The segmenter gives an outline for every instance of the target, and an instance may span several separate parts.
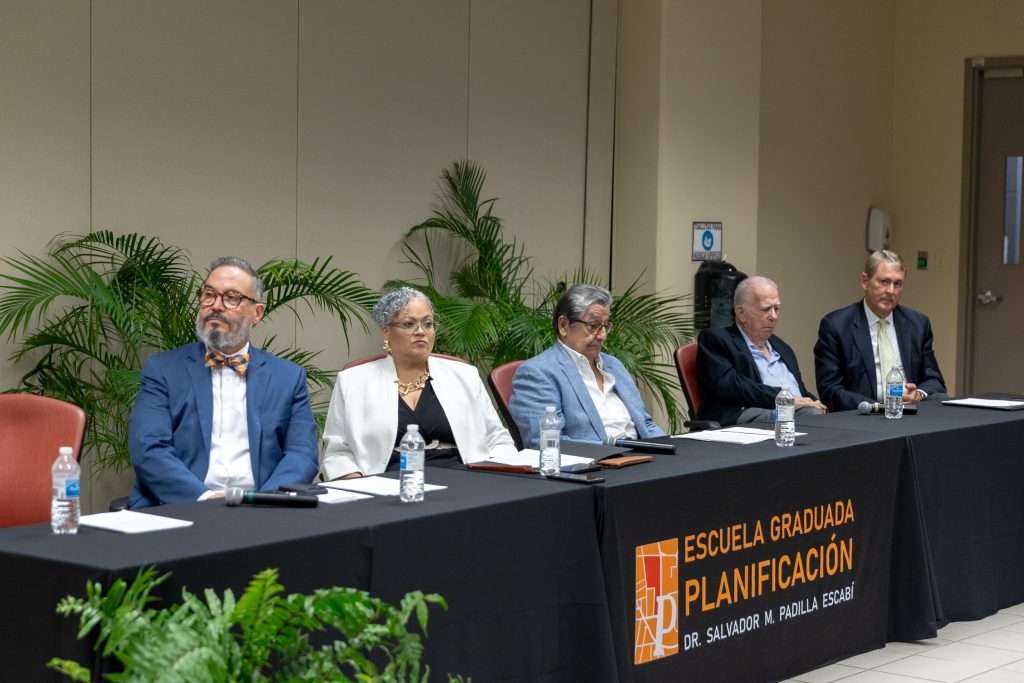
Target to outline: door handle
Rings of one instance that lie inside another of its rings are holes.
[[[999,303],[1003,298],[999,295],[994,293],[989,289],[983,289],[976,296],[977,300],[981,305]]]

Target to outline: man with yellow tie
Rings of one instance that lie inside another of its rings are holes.
[[[250,345],[251,328],[261,320],[265,309],[263,284],[257,272],[245,259],[223,256],[212,263],[206,280],[196,293],[196,334],[200,341],[152,356],[143,365],[140,388],[129,419],[129,450],[137,478],[127,504],[131,509],[221,497],[228,487],[272,491],[284,484],[310,483],[318,470],[318,450],[316,428],[307,391],[306,374],[300,366]]]
[[[900,255],[888,250],[879,250],[870,255],[860,276],[861,286],[865,293],[864,300],[828,314],[821,320],[817,342],[814,349],[816,384],[822,400],[832,411],[856,409],[861,402],[884,403],[885,377],[894,365],[902,366],[905,379],[904,404],[946,397],[946,388],[932,348],[933,336],[928,318],[919,312],[899,304],[905,282],[906,266]]]

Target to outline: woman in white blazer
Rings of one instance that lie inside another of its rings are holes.
[[[340,371],[332,396],[324,432],[323,477],[327,480],[382,473],[398,458],[394,450],[409,424],[418,424],[428,445],[427,461],[458,457],[465,463],[483,460],[490,454],[515,454],[516,448],[512,438],[501,422],[476,368],[468,364],[431,355],[436,335],[433,305],[423,293],[411,288],[403,287],[384,295],[373,308],[373,316],[380,326],[387,357]]]

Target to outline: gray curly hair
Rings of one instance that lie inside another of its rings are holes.
[[[411,287],[403,286],[384,294],[372,309],[372,314],[376,322],[382,327],[388,325],[397,313],[407,310],[410,300],[417,298],[423,299],[431,309],[432,314],[435,313],[433,304],[427,295],[420,291]]]

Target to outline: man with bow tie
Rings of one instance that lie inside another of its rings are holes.
[[[211,264],[208,278],[196,294],[200,306],[195,328],[200,341],[155,355],[144,363],[139,391],[129,419],[129,449],[137,477],[127,505],[132,509],[220,497],[228,487],[273,491],[283,484],[310,483],[319,469],[316,430],[309,400],[304,369],[250,345],[251,328],[264,316],[263,285],[254,268],[243,259],[222,256]]]

